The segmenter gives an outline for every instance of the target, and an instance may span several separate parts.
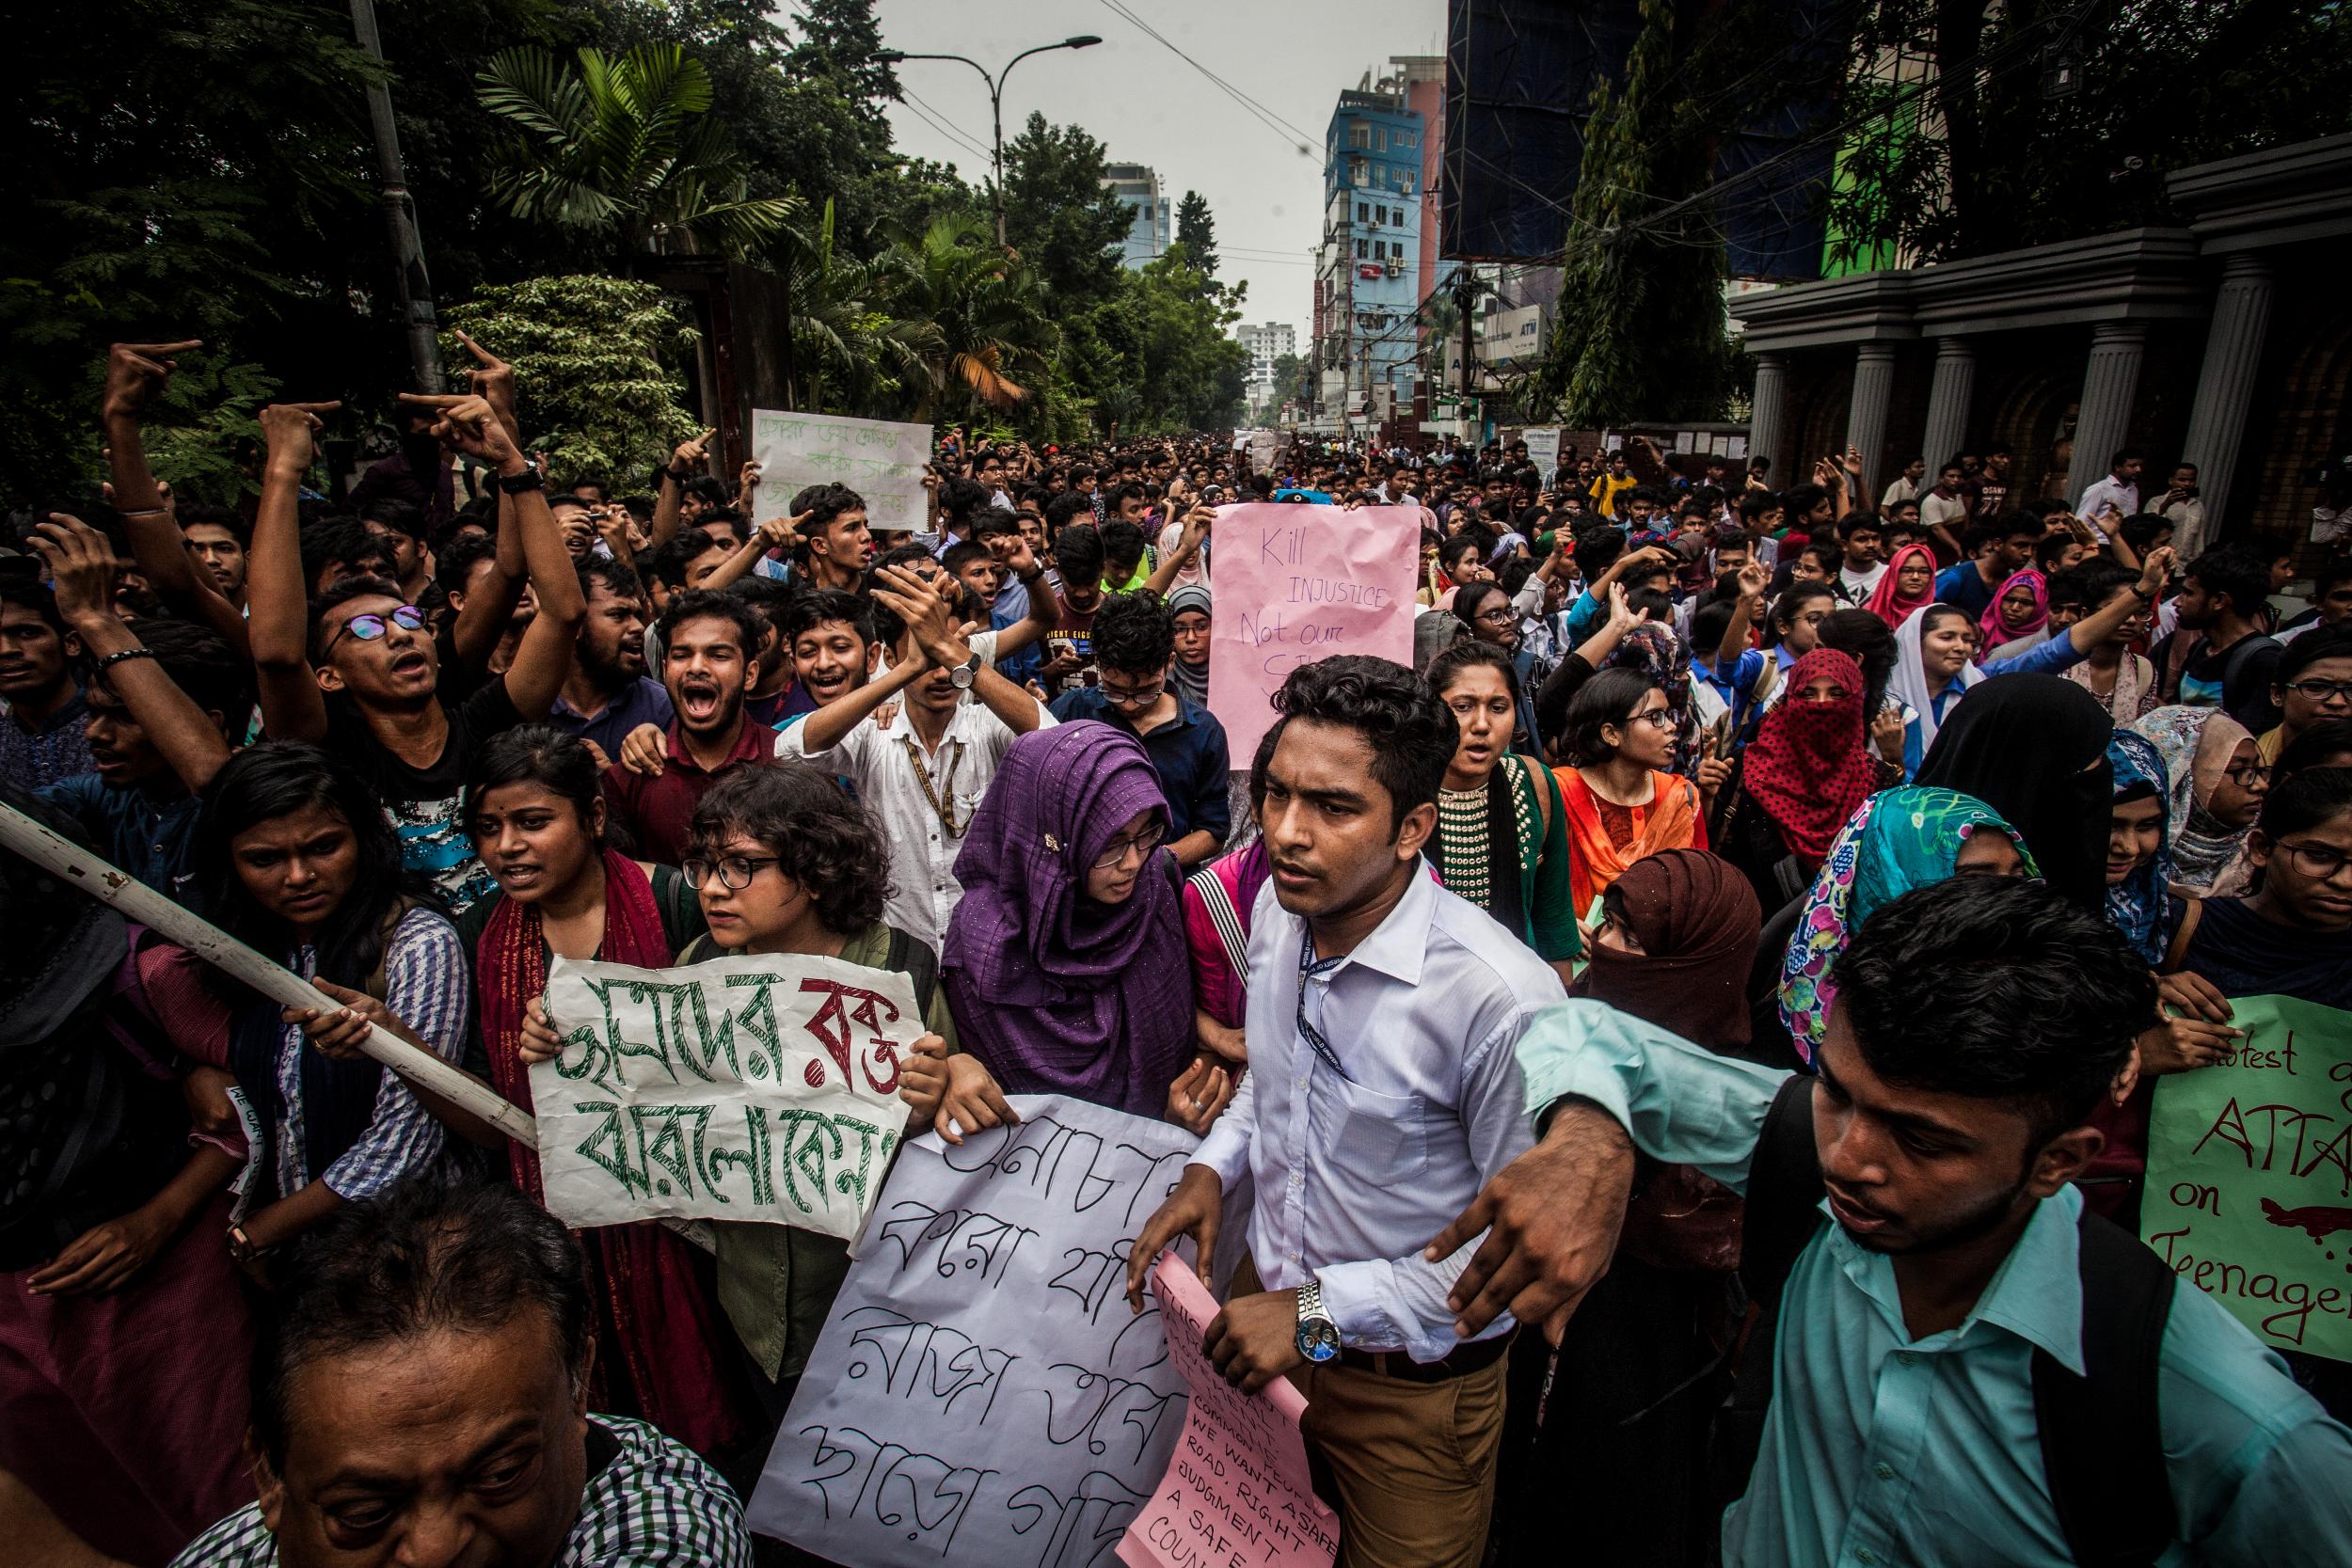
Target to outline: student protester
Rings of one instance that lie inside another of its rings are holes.
[[[246,575],[250,528],[244,518],[229,507],[191,504],[177,508],[177,520],[184,547],[196,565],[205,570],[222,597],[242,613],[246,602]],[[441,594],[437,584],[427,582],[424,589],[432,597]]]
[[[2279,993],[2331,1008],[2352,1008],[2352,768],[2322,767],[2300,771],[2270,790],[2247,841],[2247,857],[2256,875],[2252,893],[2192,900],[2176,939],[2180,958],[2174,969],[2204,980],[2201,1000]]]
[[[1718,814],[1708,827],[1708,841],[1749,883],[1764,910],[1776,911],[1802,895],[1820,867],[1835,837],[1879,782],[1863,717],[1865,690],[1861,671],[1846,654],[1819,647],[1800,659],[1790,673],[1788,697],[1767,712],[1755,738],[1734,762]]]
[[[1462,640],[1439,654],[1422,673],[1432,692],[1454,714],[1458,738],[1438,792],[1437,824],[1423,850],[1445,887],[1488,912],[1569,981],[1574,960],[1582,950],[1573,896],[1567,815],[1559,782],[1549,769],[1515,749],[1521,699],[1508,653],[1475,637]]]
[[[1973,620],[1981,617],[1993,604],[2003,584],[2032,562],[2034,546],[2043,534],[2042,525],[2026,514],[2018,513],[2002,519],[1971,525],[1965,535],[1964,559],[1940,572],[1933,586],[1936,599],[1964,610]]]
[[[1541,755],[1533,694],[1549,670],[1539,670],[1533,651],[1528,645],[1521,615],[1513,603],[1513,596],[1497,582],[1482,581],[1466,584],[1456,592],[1451,612],[1467,626],[1472,638],[1501,650],[1510,661],[1516,704],[1516,719],[1511,744],[1529,756]]]
[[[334,1562],[363,1552],[392,1561],[447,1560],[453,1540],[485,1561],[601,1568],[751,1568],[752,1547],[735,1495],[689,1450],[638,1420],[588,1412],[594,1311],[578,1246],[561,1224],[510,1187],[416,1179],[334,1216],[301,1246],[253,1354],[250,1453],[262,1500],[222,1519],[176,1558],[174,1568],[270,1568]]]
[[[1182,891],[1183,912],[1193,984],[1196,1049],[1192,1065],[1177,1081],[1178,1107],[1189,1110],[1191,1101],[1223,1104],[1229,1079],[1237,1079],[1248,1061],[1245,1037],[1249,939],[1258,896],[1271,872],[1263,839],[1255,830],[1267,763],[1278,736],[1269,729],[1245,779],[1249,828],[1241,846],[1192,873]]]
[[[1810,1065],[1819,1050],[1835,993],[1834,966],[1857,929],[1877,911],[1911,890],[1957,876],[2032,877],[2040,874],[2021,832],[1982,801],[1949,790],[1907,786],[1869,796],[1838,832],[1805,898],[1782,958],[1775,1012],[1800,1061]]]
[[[1789,674],[1798,661],[1820,646],[1821,628],[1842,607],[1835,591],[1828,583],[1799,578],[1772,598],[1762,622],[1762,641],[1772,657],[1776,674],[1763,701],[1768,707],[1778,703],[1787,692]]]
[[[680,885],[692,889],[694,931],[675,951],[680,967],[731,956],[825,957],[907,975],[928,1030],[899,1065],[898,1095],[913,1107],[908,1137],[939,1124],[948,1141],[1010,1113],[969,1058],[952,1055],[954,1037],[931,948],[882,921],[884,855],[869,816],[828,780],[805,766],[788,765],[736,771],[697,804]],[[715,1284],[696,1253],[680,1259],[691,1268],[697,1323],[712,1296],[733,1328],[740,1371],[705,1358],[672,1370],[693,1397],[708,1402],[734,1388],[749,1388],[761,1413],[731,1457],[755,1466],[764,1459],[849,1264],[844,1242],[784,1224],[717,1225]],[[543,1000],[532,992],[521,1024],[519,1053],[526,1064],[559,1055],[562,1044],[546,1021]],[[719,1338],[706,1330],[700,1349],[720,1354]],[[664,919],[662,936],[687,929]]]
[[[2241,546],[2219,546],[2189,562],[2176,602],[2176,628],[2149,650],[2158,673],[2162,702],[2221,707],[2259,736],[2280,721],[2280,705],[2273,691],[2281,651],[2276,640],[2261,633],[2258,618],[2269,594],[2268,562]]]
[[[1430,1243],[1437,1252],[1493,1227],[1453,1295],[1471,1329],[1503,1306],[1556,1320],[1606,1264],[1638,1149],[1655,1159],[1692,1163],[1747,1194],[1747,1236],[1788,1240],[1742,1264],[1779,1307],[1760,1455],[1723,1528],[1723,1560],[1736,1566],[1854,1560],[1863,1548],[1937,1565],[1996,1562],[2052,1568],[2131,1538],[2135,1554],[2233,1565],[2275,1562],[2285,1541],[2299,1562],[2334,1562],[2352,1553],[2352,1440],[2220,1305],[2083,1209],[2072,1180],[2101,1146],[2085,1117],[2128,1076],[2133,1033],[2156,1002],[2148,970],[2106,923],[2042,887],[1964,879],[1915,892],[1878,913],[1846,952],[1819,1081],[1793,1080],[1719,1056],[1613,1010],[1581,1003],[1554,1012],[1522,1043],[1530,1110],[1546,1119],[1546,1139]],[[2145,1393],[2120,1411],[2073,1412],[2035,1388],[2034,1349],[2104,1368]],[[2140,1456],[2137,1481],[2093,1485],[2084,1448],[2105,1440]],[[2165,1313],[2143,1350],[2084,1336],[2139,1310]],[[1896,1468],[1898,1440],[1909,1484],[1887,1488],[1875,1467]],[[1921,1416],[1898,1433],[1884,1412],[1916,1407]],[[1806,1215],[1826,1191],[1831,1226]],[[1928,1399],[1928,1384],[1971,1396]]]
[[[611,558],[591,555],[580,562],[577,571],[585,607],[570,671],[551,705],[547,722],[559,732],[583,739],[610,762],[618,755],[622,739],[643,723],[667,728],[676,716],[665,686],[648,676],[645,651],[648,605],[634,572]]]
[[[2010,577],[1979,618],[1979,662],[1994,662],[2014,657],[2050,640],[2050,611],[2047,576],[2037,567],[2027,566]]]
[[[1652,675],[1640,669],[1610,668],[1597,673],[1578,690],[1567,713],[1565,742],[1572,765],[1554,769],[1561,787],[1571,850],[1571,900],[1581,919],[1589,916],[1597,899],[1628,866],[1646,855],[1672,848],[1707,847],[1705,815],[1712,796],[1731,764],[1708,754],[1699,764],[1696,777],[1678,776],[1666,770],[1674,753],[1675,715],[1666,692]]]
[[[400,838],[353,764],[305,743],[272,741],[243,751],[224,764],[207,788],[197,837],[197,872],[219,902],[215,919],[228,933],[312,982],[340,1006],[332,1012],[281,1006],[246,991],[235,992],[227,1063],[259,1122],[246,1192],[255,1207],[227,1236],[233,1260],[259,1279],[277,1276],[278,1249],[353,1202],[434,1164],[443,1148],[443,1128],[402,1078],[357,1050],[371,1022],[450,1061],[461,1058],[467,1035],[469,976],[464,949],[425,879],[403,865]]]
[[[662,682],[674,712],[658,755],[625,742],[622,757],[605,768],[602,788],[612,820],[632,846],[648,860],[675,865],[682,860],[695,805],[716,782],[739,768],[764,766],[774,755],[775,732],[750,720],[744,706],[753,665],[767,627],[756,610],[729,594],[695,589],[673,597],[656,627],[663,655]],[[650,736],[642,726],[629,740]]]
[[[1174,657],[1169,668],[1170,684],[1182,698],[1205,710],[1208,705],[1209,668],[1213,612],[1212,592],[1206,584],[1179,587],[1168,594],[1167,604],[1173,626]]]
[[[822,589],[802,594],[784,614],[781,635],[794,663],[794,686],[775,726],[779,731],[864,684],[884,652],[876,633],[872,603],[862,595]]]
[[[2244,893],[2251,876],[2244,855],[2246,838],[2258,816],[2272,777],[2270,767],[2261,761],[2252,736],[2233,719],[2217,709],[2174,706],[2153,710],[2130,727],[2152,744],[2162,767],[2168,805],[2164,830],[2170,887],[2182,896]]]
[[[1229,760],[1224,727],[1214,715],[1173,690],[1174,619],[1156,594],[1148,592],[1117,595],[1097,614],[1092,636],[1098,683],[1064,692],[1050,707],[1055,718],[1064,723],[1085,720],[1104,722],[1140,741],[1157,775],[1168,813],[1168,848],[1178,865],[1187,871],[1216,854],[1230,834]]]
[[[752,608],[760,620],[761,635],[745,691],[745,712],[754,724],[776,729],[796,690],[794,662],[781,633],[783,618],[801,594],[797,590],[772,578],[746,577],[729,583],[723,592]]]
[[[50,586],[25,578],[0,579],[0,698],[8,706],[0,721],[0,780],[29,792],[92,770],[86,723],[87,709],[74,667],[82,653],[77,640],[69,632]]]
[[[526,1046],[527,1003],[543,995],[553,958],[663,969],[706,927],[692,890],[675,867],[634,860],[605,843],[607,807],[599,789],[599,767],[584,743],[546,725],[509,730],[487,743],[469,782],[469,823],[477,851],[499,886],[462,915],[456,930],[473,967],[481,1062],[470,1065],[512,1103],[533,1110]],[[656,1223],[596,1227],[583,1234],[590,1289],[598,1305],[590,1399],[600,1408],[642,1418],[699,1453],[713,1454],[738,1435],[739,1420],[712,1352],[719,1320],[707,1267],[693,1245]],[[511,1180],[533,1202],[545,1202],[537,1150],[502,1139]]]
[[[1280,736],[1267,764],[1263,822],[1273,873],[1252,933],[1248,1035],[1255,1069],[1129,1253],[1128,1295],[1139,1312],[1146,1271],[1178,1235],[1193,1236],[1204,1277],[1215,1254],[1223,1197],[1249,1174],[1257,1196],[1248,1259],[1204,1343],[1224,1376],[1248,1392],[1287,1374],[1308,1398],[1302,1433],[1335,1480],[1346,1560],[1366,1568],[1466,1568],[1482,1560],[1503,1415],[1507,1321],[1472,1340],[1457,1335],[1443,1294],[1467,1257],[1422,1259],[1414,1243],[1530,1142],[1513,1050],[1538,1012],[1564,995],[1557,974],[1489,918],[1431,880],[1421,863],[1454,737],[1452,717],[1411,673],[1377,659],[1342,655],[1295,670],[1276,698]]]
[[[2273,762],[2301,735],[2321,724],[2352,717],[2352,625],[2326,627],[2296,639],[2284,649],[2276,663],[2271,700],[2280,716],[2277,726],[2261,734],[2259,745],[2264,762]]]
[[[2352,625],[2352,559],[2339,559],[2327,564],[2314,574],[2310,608],[2286,621],[2275,636],[2282,645],[2323,629]]]
[[[2147,637],[2150,606],[2137,601],[2134,573],[2106,562],[2088,562],[2052,578],[2049,583],[2050,629],[2053,636],[2068,630],[2084,616],[2130,595],[2134,600],[2122,623],[2090,649],[2083,659],[2060,673],[2099,698],[2118,724],[2129,724],[2155,707],[2157,700],[2153,665],[2132,649]]]
[[[1907,545],[1896,550],[1868,598],[1867,608],[1890,627],[1899,626],[1913,614],[1935,601],[1935,571],[1932,552],[1922,545]]]
[[[1996,678],[2058,674],[2078,663],[2152,603],[2170,563],[2170,551],[2159,549],[2149,556],[2137,584],[2052,639],[2015,657],[1978,665],[1970,662],[1976,633],[1964,610],[1941,601],[1914,612],[1897,629],[1898,662],[1892,688],[1909,710],[1904,746],[1904,766],[1914,777],[1964,695],[1979,683]]]
[[[838,483],[823,483],[805,487],[791,499],[787,509],[801,546],[793,573],[810,588],[856,593],[876,554],[864,497]]]
[[[437,620],[447,607],[437,582],[422,508],[386,497],[358,510],[359,521],[389,553],[389,578],[398,584],[404,596]],[[586,551],[583,547],[570,551],[576,560]]]
[[[41,1544],[19,1529],[8,1536],[11,1561],[162,1561],[218,1513],[253,1495],[237,1446],[244,1420],[243,1355],[250,1340],[246,1308],[223,1242],[239,1160],[213,1136],[199,1137],[190,1103],[203,1095],[183,1053],[197,1038],[195,961],[28,859],[0,855],[0,1105],[8,1106],[0,1159],[0,1474],[17,1478],[93,1550],[89,1558],[43,1557]],[[88,847],[75,823],[15,787],[0,783],[0,800],[69,841]],[[201,1332],[201,1354],[190,1354],[190,1333]]]
[[[2046,675],[2018,675],[1989,684],[1947,722],[1914,782],[1973,796],[2013,823],[2047,882],[2089,911],[2102,908],[2111,782],[2105,755],[2115,726],[2093,698],[2070,683]]]
[[[185,904],[199,901],[191,867],[200,793],[230,756],[230,737],[244,736],[252,697],[245,668],[222,638],[187,621],[119,617],[113,606],[113,556],[104,537],[77,520],[52,517],[30,541],[53,578],[56,611],[90,668],[82,694],[90,769],[41,788],[40,798],[74,818],[103,857],[152,889]]]
[[[252,644],[265,732],[273,738],[317,742],[358,768],[398,832],[405,865],[428,877],[444,901],[460,910],[491,885],[463,831],[463,783],[482,744],[498,733],[548,712],[567,673],[584,608],[576,570],[557,536],[536,464],[523,457],[489,404],[478,397],[403,394],[443,445],[492,467],[520,536],[537,610],[508,670],[454,705],[439,693],[437,654],[424,615],[389,581],[363,578],[342,583],[310,602],[298,578],[295,491],[312,460],[319,416],[335,404],[273,404],[260,416],[268,449],[248,578]]]
[[[1014,739],[974,819],[954,870],[964,893],[948,925],[943,954],[944,981],[963,1046],[1007,1093],[1058,1093],[1126,1112],[1204,1128],[1221,1105],[1180,1101],[1174,1087],[1189,1058],[1193,1015],[1179,897],[1156,853],[1168,833],[1168,812],[1149,759],[1132,737],[1108,725],[1080,721]]]
[[[1726,1188],[1685,1165],[1658,1168],[1629,1207],[1623,1238],[1607,1277],[1585,1297],[1554,1353],[1539,1335],[1523,1335],[1514,1349],[1497,1520],[1502,1562],[1530,1565],[1556,1560],[1558,1518],[1575,1517],[1582,1552],[1591,1561],[1702,1567],[1712,1546],[1705,1465],[1715,1410],[1728,1386],[1730,1368],[1722,1352],[1741,1312],[1731,1276],[1738,1254],[1740,1199]],[[1741,991],[1756,952],[1762,916],[1753,895],[1734,869],[1706,851],[1680,849],[1643,858],[1610,888],[1583,982],[1571,990],[1723,1054],[1744,1057],[1749,1048],[1748,1012]]]
[[[928,945],[941,941],[962,891],[954,869],[962,841],[1015,736],[1057,722],[1032,696],[986,665],[958,630],[943,579],[927,579],[906,565],[879,566],[872,593],[877,640],[891,648],[895,661],[883,672],[781,732],[774,742],[775,756],[803,759],[846,780],[875,815],[889,849],[890,889],[886,920]],[[879,709],[896,698],[904,708],[886,727]]]

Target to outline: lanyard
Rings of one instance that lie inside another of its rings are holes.
[[[964,742],[960,737],[948,742],[952,749],[939,788],[935,789],[916,738],[903,735],[902,740],[924,795],[948,839],[958,838],[969,828],[969,819],[960,828],[954,818],[953,781],[963,752]]]
[[[1309,978],[1332,972],[1345,961],[1345,955],[1319,959],[1312,957],[1313,942],[1311,931],[1302,930],[1299,961],[1299,978],[1296,1022],[1298,1031],[1317,1056],[1344,1081],[1352,1081],[1323,1034],[1309,1019],[1306,1005]]]

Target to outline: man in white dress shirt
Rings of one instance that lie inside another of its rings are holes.
[[[1385,660],[1350,655],[1296,669],[1277,696],[1277,741],[1263,768],[1262,822],[1272,875],[1253,911],[1247,1024],[1252,1070],[1130,1253],[1131,1303],[1157,1252],[1184,1233],[1211,1259],[1223,1196],[1247,1170],[1256,1180],[1249,1255],[1205,1343],[1226,1377],[1249,1391],[1287,1374],[1309,1399],[1302,1431],[1337,1482],[1347,1568],[1470,1568],[1481,1560],[1502,1424],[1508,1322],[1462,1343],[1445,1298],[1470,1254],[1425,1261],[1420,1247],[1482,1183],[1530,1145],[1514,1048],[1537,1011],[1565,998],[1559,977],[1506,927],[1434,880],[1421,854],[1436,826],[1436,797],[1456,741],[1454,716],[1410,671]]]
[[[973,815],[1014,736],[1057,722],[1029,693],[996,672],[957,630],[958,619],[942,591],[961,592],[952,578],[895,564],[879,568],[873,592],[878,633],[896,659],[884,672],[778,734],[775,755],[803,759],[848,779],[882,827],[891,861],[885,920],[937,950],[962,890],[952,870]],[[895,699],[905,709],[885,724],[878,721],[876,710]]]
[[[2106,475],[2086,487],[2075,511],[2081,517],[2106,531],[2108,525],[2103,515],[2111,506],[2119,518],[2134,515],[2139,511],[2139,478],[2144,466],[2144,454],[2137,448],[2125,448],[2115,452]]]

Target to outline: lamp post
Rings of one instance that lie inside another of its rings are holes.
[[[993,189],[996,239],[1001,248],[1005,244],[1001,115],[1002,84],[1014,65],[1033,55],[1063,49],[1081,49],[1102,43],[1101,37],[1090,35],[1077,35],[1054,43],[1034,47],[1015,55],[993,76],[979,63],[961,55],[912,53],[895,50],[879,52],[874,57],[878,63],[890,64],[917,59],[952,60],[971,65],[988,84],[992,103]]]

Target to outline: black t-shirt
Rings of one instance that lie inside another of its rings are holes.
[[[482,746],[496,734],[528,721],[509,699],[503,678],[488,680],[459,703],[441,698],[450,729],[439,759],[426,768],[412,768],[377,742],[348,698],[330,698],[327,747],[336,755],[352,761],[376,790],[400,838],[405,867],[429,879],[453,913],[460,912],[496,885],[474,853],[465,824],[464,785]]]
[[[2185,637],[2195,640],[2182,667],[2175,701],[2191,705],[2219,706],[2258,736],[2280,722],[2281,711],[2271,700],[2272,684],[2284,648],[2273,637],[2250,634],[2218,654],[2213,652],[2202,633],[2180,629],[2162,641],[2151,652],[2152,662],[2169,676],[2176,641]]]

